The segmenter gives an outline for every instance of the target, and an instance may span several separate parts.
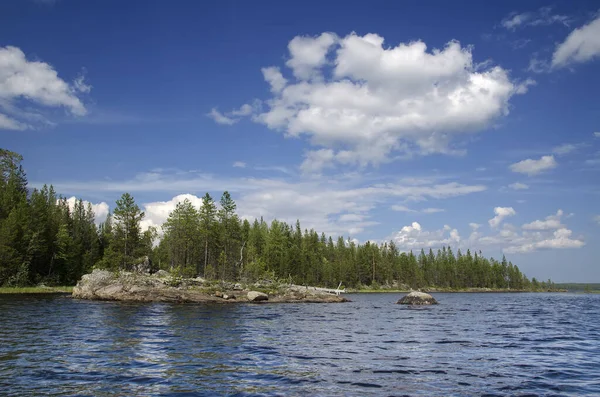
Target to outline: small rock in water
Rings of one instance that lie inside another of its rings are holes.
[[[417,305],[427,305],[438,304],[438,302],[429,294],[421,292],[413,291],[399,300],[396,304]]]
[[[249,291],[247,295],[248,302],[249,301],[255,301],[253,302],[260,301],[264,301],[268,300],[268,295],[264,293],[256,291]]]

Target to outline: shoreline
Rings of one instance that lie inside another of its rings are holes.
[[[425,288],[419,290],[428,293],[568,293],[569,291],[565,289],[549,290],[523,290],[501,289],[478,288],[456,289],[447,289]],[[349,289],[347,291],[348,294],[359,293],[409,293],[416,290],[405,290],[383,289],[361,289],[357,290]],[[578,291],[572,291],[575,294]]]
[[[59,286],[55,287],[39,286],[35,286],[31,287],[0,287],[0,295],[5,294],[71,294],[73,290],[74,286]]]

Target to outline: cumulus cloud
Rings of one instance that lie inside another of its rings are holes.
[[[247,164],[245,162],[239,161],[235,161],[232,166],[235,168],[246,168]]]
[[[499,66],[483,65],[473,62],[472,47],[464,47],[456,41],[450,41],[444,48],[430,50],[423,41],[414,41],[391,46],[384,46],[384,38],[376,34],[337,36],[331,33],[324,33],[316,37],[295,37],[288,45],[290,56],[286,64],[292,75],[288,81],[281,70],[274,66],[262,69],[264,77],[271,87],[272,97],[265,102],[266,110],[252,115],[252,120],[292,137],[306,137],[318,149],[307,153],[302,170],[316,172],[329,164],[360,165],[378,164],[399,156],[438,153],[459,155],[465,152],[452,146],[462,136],[486,129],[499,117],[508,114],[511,96],[525,93],[533,81],[517,82],[511,79],[507,71]]]
[[[203,200],[199,197],[191,194],[180,194],[167,201],[161,201],[145,203],[142,206],[144,210],[145,216],[141,223],[142,230],[146,230],[150,227],[156,227],[158,231],[162,233],[161,226],[167,219],[170,213],[174,210],[178,203],[182,202],[187,199],[192,203],[192,205],[199,209]]]
[[[290,58],[285,65],[292,69],[294,76],[300,80],[307,80],[320,77],[320,68],[327,63],[326,56],[330,48],[338,39],[336,34],[326,32],[316,37],[300,36],[296,36],[289,42],[288,47]]]
[[[506,223],[493,235],[483,236],[479,233],[474,232],[469,239],[469,243],[473,246],[495,246],[500,248],[506,253],[528,253],[546,249],[555,249],[578,248],[582,247],[586,244],[581,237],[572,238],[572,232],[565,225],[561,224],[560,219],[563,215],[563,210],[558,210],[556,214],[546,217],[545,220],[537,220],[523,225],[521,229]]]
[[[20,120],[15,120],[23,113],[14,105],[20,101],[26,101],[30,104],[40,107],[63,107],[69,110],[73,115],[82,116],[86,114],[87,110],[76,94],[86,89],[90,91],[91,87],[85,84],[83,78],[77,80],[71,85],[59,77],[57,72],[52,66],[45,62],[28,60],[23,52],[19,48],[11,46],[0,47],[0,106],[4,112],[13,112],[10,118],[7,114],[0,114],[0,128],[20,130],[32,127],[25,124]]]
[[[87,201],[83,200],[84,208],[87,208],[87,205],[90,204],[95,215],[95,224],[99,224],[105,221],[107,216],[109,212],[109,205],[105,202],[95,203],[91,203]],[[72,211],[74,208],[76,203],[79,199],[73,196],[69,198],[68,197],[67,202],[70,210]]]
[[[417,222],[412,222],[412,224],[403,227],[392,236],[392,240],[396,243],[398,248],[403,251],[418,250],[425,248],[440,248],[444,246],[455,246],[459,244],[461,240],[458,230],[446,225],[441,229],[433,231],[427,231],[422,229],[421,225]]]
[[[557,69],[572,65],[573,64],[586,62],[592,60],[600,55],[600,16],[589,23],[572,31],[565,40],[565,41],[557,45],[552,57],[552,67]]]
[[[532,176],[554,168],[558,165],[553,155],[548,155],[546,156],[542,156],[539,160],[531,159],[527,159],[514,164],[510,165],[510,169],[514,172],[525,174],[529,176]]]
[[[536,220],[532,222],[523,225],[522,228],[525,230],[552,230],[561,228],[565,228],[564,227],[561,222],[561,218],[563,215],[563,211],[559,209],[555,215],[551,215],[545,218],[545,220]]]
[[[595,138],[600,138],[600,132],[594,132],[593,135]]]
[[[593,217],[593,220],[600,225],[600,215],[597,215]]]
[[[524,190],[529,189],[529,186],[526,184],[518,182],[508,185],[509,188],[515,190]]]
[[[402,250],[418,250],[422,248],[440,248],[444,246],[453,246],[463,249],[470,248],[476,250],[483,247],[496,247],[507,253],[529,253],[541,250],[554,249],[580,248],[585,245],[585,241],[580,237],[573,237],[573,232],[559,222],[558,224],[551,222],[564,215],[560,209],[556,214],[548,217],[543,221],[535,221],[525,225],[521,229],[505,222],[500,229],[494,229],[493,234],[485,235],[480,230],[481,224],[470,222],[471,233],[467,239],[462,239],[457,230],[445,224],[442,229],[431,231],[424,230],[418,222],[402,227],[400,231],[396,232],[392,238]],[[502,208],[495,208],[495,214],[511,214],[510,209]]]
[[[497,215],[496,216],[488,221],[490,227],[495,228],[506,218],[512,216],[516,215],[516,211],[511,207],[495,207],[493,212]]]
[[[277,67],[269,67],[261,69],[265,81],[269,83],[271,87],[271,92],[277,93],[281,92],[287,84],[287,79],[284,78],[279,68]]]
[[[571,238],[572,232],[571,230],[565,228],[561,228],[554,231],[551,236],[546,236],[539,233],[535,234],[524,234],[521,240],[526,242],[510,246],[503,251],[509,253],[529,253],[544,249],[557,249],[580,248],[585,245],[584,241],[577,238],[575,239]]]
[[[501,21],[501,25],[505,28],[513,31],[519,28],[541,26],[547,26],[555,24],[560,24],[568,27],[571,21],[571,18],[565,15],[553,14],[551,7],[544,7],[532,12],[516,13],[516,12],[510,14]]]

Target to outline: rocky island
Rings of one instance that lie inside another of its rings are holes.
[[[344,291],[274,282],[267,280],[250,284],[234,283],[223,281],[213,281],[200,278],[181,278],[162,270],[152,274],[141,272],[114,272],[96,269],[92,273],[84,275],[73,289],[72,297],[81,299],[123,301],[162,302],[229,303],[244,302],[275,303],[294,303],[298,302],[325,303],[347,302],[348,300],[339,294]]]

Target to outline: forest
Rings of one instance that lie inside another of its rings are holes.
[[[201,205],[198,209],[188,200],[178,203],[160,230],[151,227],[143,231],[140,225],[145,215],[129,193],[124,193],[104,222],[97,225],[92,207],[79,198],[73,206],[50,186],[29,190],[22,155],[0,148],[0,286],[57,285],[74,285],[82,276],[96,268],[115,270],[128,270],[147,257],[156,269],[162,269],[187,277],[201,276],[210,279],[236,280],[276,279],[306,285],[335,287],[341,282],[345,287],[378,289],[383,288],[440,288],[449,289],[484,288],[522,290],[546,290],[555,287],[551,280],[540,282],[534,278],[530,280],[510,261],[484,257],[481,252],[454,250],[450,247],[418,252],[402,252],[393,242],[357,244],[340,236],[334,239],[314,230],[302,229],[299,219],[294,225],[275,220],[268,223],[261,219],[240,219],[236,212],[236,203],[226,190],[217,203],[208,192],[203,196]]]

